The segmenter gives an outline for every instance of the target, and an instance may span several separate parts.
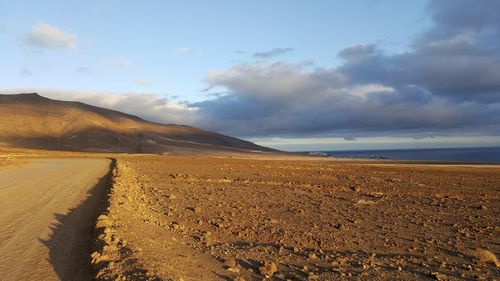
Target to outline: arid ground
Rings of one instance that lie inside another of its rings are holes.
[[[298,158],[250,159],[223,157],[159,157],[152,156],[119,159],[117,169],[117,176],[112,195],[107,224],[120,249],[120,241],[126,241],[127,251],[106,253],[115,262],[100,271],[101,276],[133,275],[133,269],[142,268],[148,277],[169,280],[231,280],[240,276],[246,280],[260,280],[266,276],[275,280],[326,280],[350,278],[359,280],[476,279],[492,280],[500,277],[500,271],[494,263],[480,262],[478,249],[487,249],[493,253],[500,253],[499,234],[500,180],[499,167],[479,166],[429,165],[351,161],[303,160]]]
[[[499,264],[495,256],[500,253],[500,166],[424,164],[384,161],[362,161],[284,156],[147,156],[107,155],[116,159],[107,191],[109,196],[95,194],[94,188],[83,202],[78,201],[86,191],[84,186],[77,188],[66,182],[67,191],[62,186],[42,192],[45,197],[55,193],[52,203],[62,208],[47,208],[52,202],[35,208],[25,207],[42,201],[36,185],[29,187],[33,194],[21,193],[3,194],[14,188],[1,181],[0,272],[3,280],[35,280],[27,276],[38,276],[38,264],[50,264],[44,270],[53,270],[60,280],[196,280],[383,280],[500,280]],[[3,178],[32,169],[33,177],[48,178],[56,182],[85,173],[92,173],[85,182],[103,177],[107,172],[98,167],[109,165],[109,160],[62,160],[46,159],[34,161],[29,157],[4,160],[0,172]],[[63,229],[74,229],[76,221],[90,221],[81,214],[92,214],[85,206],[94,206],[93,210],[101,210],[91,220],[95,227],[93,233],[77,232],[78,240],[92,239],[89,246],[77,254],[83,260],[81,272],[88,270],[93,277],[73,275],[65,264],[71,256],[56,249],[75,243],[59,239],[55,247],[52,238]],[[49,162],[66,166],[68,174],[52,174],[38,169],[48,169]],[[34,252],[12,252],[10,248],[23,244]],[[15,235],[14,223],[30,235]],[[15,161],[25,162],[19,166],[5,167]],[[34,214],[44,216],[44,220],[34,220]],[[87,202],[94,197],[95,203]]]

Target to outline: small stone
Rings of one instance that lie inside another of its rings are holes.
[[[438,272],[433,272],[432,271],[431,276],[434,280],[445,280],[445,279],[444,275],[443,275]]]
[[[236,273],[240,273],[240,268],[236,267],[228,267],[226,270],[230,272]]]
[[[259,270],[260,274],[266,276],[271,276],[277,271],[277,267],[274,261],[269,263],[267,262],[263,264],[265,265],[259,268]]]
[[[227,259],[224,261],[224,265],[228,266],[229,267],[236,267],[237,265],[237,263],[235,259],[233,258],[229,258],[231,259]]]
[[[311,260],[317,260],[318,258],[316,254],[314,253],[312,253],[308,255],[308,258]]]
[[[310,272],[308,276],[308,280],[318,280],[319,278],[319,276],[311,272]]]
[[[478,260],[481,263],[490,263],[496,266],[497,268],[500,267],[500,262],[495,255],[495,254],[490,251],[486,249],[480,248],[476,248],[472,253]]]

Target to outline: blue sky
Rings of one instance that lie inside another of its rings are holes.
[[[22,90],[36,91],[49,97],[81,101],[129,112],[150,120],[168,123],[183,123],[241,137],[279,148],[297,150],[318,148],[317,139],[322,139],[321,149],[331,139],[331,148],[377,148],[380,138],[399,141],[393,146],[438,146],[491,145],[499,131],[494,122],[484,124],[485,119],[500,120],[496,109],[500,108],[494,74],[491,79],[459,86],[470,91],[462,93],[454,88],[454,80],[467,74],[455,71],[457,76],[444,77],[446,81],[436,81],[424,74],[442,70],[442,65],[424,64],[421,56],[442,62],[464,61],[464,53],[454,54],[465,46],[489,55],[467,57],[466,63],[454,64],[465,69],[485,62],[483,69],[494,69],[498,64],[498,41],[488,39],[499,30],[498,19],[488,13],[499,1],[484,1],[473,15],[467,8],[471,1],[443,1],[449,4],[430,4],[426,1],[283,1],[100,1],[1,1],[0,6],[0,75],[2,92],[11,93]],[[358,113],[385,109],[395,113],[392,117]],[[471,122],[460,120],[458,111],[484,122]],[[410,65],[413,73],[390,72],[401,68],[402,63]],[[409,112],[405,105],[417,110],[410,116],[398,116],[399,112]],[[476,23],[487,17],[492,21],[478,27]],[[441,143],[418,142],[426,138],[433,138]],[[465,19],[456,21],[456,13]],[[486,51],[484,42],[491,43]]]

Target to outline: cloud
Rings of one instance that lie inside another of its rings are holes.
[[[181,47],[183,48],[178,48],[175,52],[178,54],[186,54],[190,52],[190,49],[186,47]]]
[[[365,45],[356,45],[350,46],[344,49],[338,53],[338,57],[339,57],[347,61],[358,61],[366,59],[376,54],[377,52],[376,46],[372,44],[369,44]]]
[[[102,59],[101,64],[112,66],[118,68],[128,68],[133,66],[135,62],[130,59],[126,58],[115,58],[113,59],[103,60]]]
[[[218,98],[190,104],[198,109],[198,114],[204,117],[201,126],[207,128],[241,136],[302,135],[326,135],[349,136],[355,133],[359,135],[393,134],[399,132],[448,131],[484,129],[488,127],[498,130],[500,104],[490,104],[486,106],[475,102],[459,102],[433,95],[424,89],[411,85],[393,85],[378,83],[357,83],[337,69],[317,68],[311,71],[306,70],[298,64],[281,62],[272,64],[259,62],[251,64],[241,65],[222,71],[211,71],[204,80],[212,87],[225,87],[229,93]]]
[[[430,1],[427,9],[430,17],[434,22],[434,26],[424,33],[416,37],[408,52],[395,55],[385,55],[380,51],[373,52],[359,60],[349,60],[339,69],[357,83],[379,83],[395,85],[415,85],[437,96],[465,101],[470,100],[477,102],[481,101],[487,103],[498,101],[500,89],[500,27],[500,16],[495,12],[495,8],[500,8],[500,1],[471,1],[462,0],[453,2],[441,1]],[[339,53],[349,53],[349,48]]]
[[[141,79],[137,79],[136,82],[138,85],[145,86],[149,86],[150,84],[151,83],[147,80],[140,78]]]
[[[236,65],[227,69],[209,71],[204,80],[211,89],[217,88],[227,94],[194,104],[202,118],[202,127],[240,136],[332,136],[347,137],[351,136],[402,135],[413,137],[457,134],[478,135],[492,134],[500,135],[500,55],[500,16],[496,12],[500,7],[500,1],[483,1],[461,0],[457,2],[430,1],[426,11],[434,24],[427,31],[416,36],[406,52],[395,54],[388,54],[374,44],[360,44],[347,47],[337,54],[344,61],[339,67],[308,69],[302,65],[282,61],[275,63],[257,62]],[[269,55],[280,52],[269,51]]]
[[[263,59],[276,57],[277,56],[283,55],[287,53],[293,52],[296,49],[290,48],[275,48],[270,50],[262,52],[255,52],[252,56],[255,58],[263,58]]]
[[[31,47],[37,49],[66,49],[73,50],[77,48],[76,40],[76,36],[74,33],[66,32],[62,30],[55,26],[45,23],[37,23],[32,27],[31,31],[22,38],[22,42]]]

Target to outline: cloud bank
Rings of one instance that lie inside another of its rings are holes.
[[[433,22],[433,27],[416,37],[406,52],[393,55],[387,54],[375,44],[361,44],[347,47],[337,54],[344,62],[339,67],[308,70],[301,65],[283,61],[271,64],[260,62],[238,65],[225,70],[211,71],[204,80],[212,88],[225,88],[228,93],[215,99],[193,104],[204,118],[204,127],[238,135],[259,136],[281,135],[286,136],[356,136],[379,135],[500,134],[500,12],[500,0],[481,1],[461,0],[457,1],[430,1],[426,11]]]

